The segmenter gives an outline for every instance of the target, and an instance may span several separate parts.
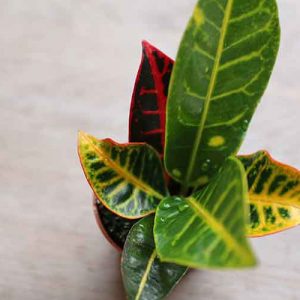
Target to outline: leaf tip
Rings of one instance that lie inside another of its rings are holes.
[[[255,267],[259,264],[258,263],[255,253],[254,255],[254,252],[251,246],[250,245],[248,249],[247,258],[245,260],[245,264],[243,265],[247,268]]]
[[[83,140],[87,135],[84,131],[80,130],[78,130],[78,140],[79,142]]]
[[[142,40],[142,47],[145,48],[149,47],[152,45],[146,40]]]
[[[94,138],[93,137],[89,135],[85,132],[81,130],[78,130],[78,139],[77,146],[79,157],[82,163],[82,158],[83,154],[88,146]]]
[[[148,57],[151,56],[152,52],[156,50],[156,49],[152,44],[145,40],[142,41],[142,46],[144,54]]]

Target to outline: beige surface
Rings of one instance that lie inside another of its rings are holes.
[[[125,141],[127,134],[127,118],[132,86],[140,58],[140,40],[145,37],[174,57],[181,33],[195,0],[159,1],[133,0],[129,1],[105,0],[0,0],[0,208],[0,299],[9,300],[67,300],[71,299],[98,300],[124,300],[118,266],[118,256],[99,233],[92,214],[90,192],[79,165],[76,152],[76,133],[79,128],[100,137],[110,136],[120,141]],[[300,168],[300,95],[299,79],[300,75],[300,2],[296,0],[280,0],[282,27],[282,48],[272,81],[252,125],[242,151],[249,152],[264,148],[270,150],[278,159]],[[196,271],[188,275],[170,299],[247,300],[293,300],[300,299],[299,287],[300,283],[300,227],[279,235],[252,241],[261,263],[256,270],[241,272],[216,272]]]

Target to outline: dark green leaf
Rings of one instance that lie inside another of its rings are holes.
[[[153,216],[148,216],[137,223],[132,227],[125,244],[122,259],[122,272],[123,280],[128,299],[129,300],[154,300],[163,299],[176,285],[185,273],[187,269],[184,267],[173,264],[166,263],[162,263],[157,256],[154,243],[153,234],[153,224],[154,220]]]
[[[166,148],[165,159],[166,166],[170,175],[185,186],[194,186],[206,183],[217,171],[227,157],[237,152],[239,148],[255,109],[268,83],[278,50],[280,33],[276,0],[200,0],[189,23],[180,46],[171,79],[167,110]]]
[[[127,236],[131,228],[138,220],[129,220],[121,217],[115,214],[106,208],[99,200],[95,198],[94,200],[95,210],[95,216],[100,229],[108,241],[119,251],[123,249],[125,242]]]
[[[154,230],[156,246],[157,251],[162,261],[171,262],[186,266],[197,268],[237,268],[254,266],[256,262],[251,249],[246,238],[246,229],[248,218],[248,210],[247,185],[245,173],[242,165],[237,158],[228,158],[220,172],[204,189],[187,198],[177,197],[170,197],[161,202],[156,213]]]

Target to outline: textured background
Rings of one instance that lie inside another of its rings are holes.
[[[194,4],[194,0],[176,1],[170,0],[158,1],[134,0],[128,1],[104,0],[0,0],[0,224],[0,299],[44,300],[49,299],[120,300],[124,299],[118,265],[119,257],[100,234],[94,220],[91,207],[91,193],[80,168],[76,152],[76,130],[81,129],[100,137],[111,137],[119,141],[127,141],[127,117],[132,88],[141,55],[140,40],[144,37],[174,57],[183,30]],[[300,88],[298,83],[300,75],[300,2],[296,0],[279,0],[282,26],[282,47],[271,82],[252,124],[241,152],[252,152],[262,148],[268,149],[277,159],[300,168],[299,142],[300,130]],[[257,269],[243,272],[221,272],[195,271],[188,275],[173,295],[171,299],[246,300],[294,300],[299,299],[300,269],[300,227],[278,235],[252,241],[261,263]]]

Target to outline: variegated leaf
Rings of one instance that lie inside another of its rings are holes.
[[[227,160],[221,170],[204,189],[187,198],[179,197],[169,197],[160,203],[156,213],[154,231],[157,252],[162,261],[171,262],[190,267],[199,268],[240,268],[253,266],[256,262],[249,244],[246,238],[246,228],[248,221],[248,200],[247,185],[244,168],[238,159],[232,157]]]
[[[143,41],[143,52],[142,59],[136,80],[134,91],[132,96],[129,120],[129,142],[143,142],[148,144],[155,148],[163,159],[164,154],[165,138],[166,106],[169,84],[171,73],[173,67],[174,61],[161,51],[146,41]],[[171,194],[176,194],[180,189],[180,185],[169,177],[165,171],[166,180],[168,183],[168,187]]]
[[[164,180],[163,170],[159,156],[153,148],[146,144],[118,144],[109,139],[103,140],[99,140],[80,131],[79,138],[78,150],[82,166],[88,181],[98,199],[109,209],[120,216],[131,219],[136,219],[145,216],[154,212],[157,205],[168,193]]]
[[[165,137],[166,103],[170,77],[173,65],[173,60],[146,41],[143,41],[143,52],[142,59],[136,81],[131,103],[129,122],[129,142],[144,142],[154,147],[162,157],[164,149]]]
[[[260,151],[252,155],[239,157],[246,170],[247,174],[249,189],[251,222],[248,232],[250,237],[261,236],[278,232],[295,226],[300,224],[300,172],[292,167],[282,164],[276,161],[265,151]]]

